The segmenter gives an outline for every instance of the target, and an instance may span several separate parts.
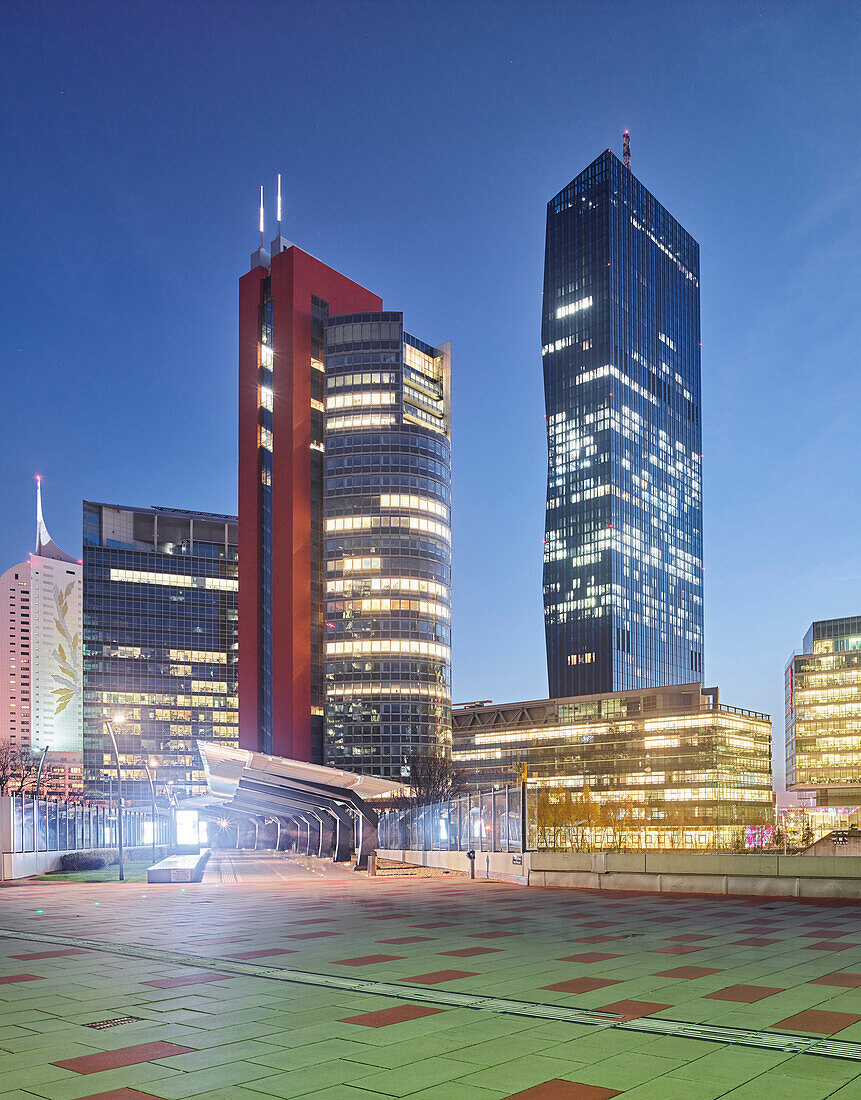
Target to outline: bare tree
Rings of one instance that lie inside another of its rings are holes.
[[[8,740],[0,741],[0,795],[6,795],[16,770],[17,756],[17,749],[13,748]]]
[[[18,795],[22,794],[26,786],[33,781],[38,765],[39,756],[33,754],[29,748],[19,748],[13,745],[7,740],[2,740],[0,744],[0,795],[12,793]]]
[[[423,805],[441,801],[454,797],[463,792],[465,784],[456,766],[442,747],[435,747],[409,755],[406,760],[409,773],[409,782],[416,804]]]
[[[21,795],[24,791],[25,787],[35,780],[40,755],[34,753],[28,748],[20,748],[15,754],[14,774],[17,784],[14,794]]]

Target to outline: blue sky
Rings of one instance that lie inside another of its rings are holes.
[[[635,173],[701,243],[707,678],[731,704],[771,712],[782,740],[784,662],[812,619],[861,612],[858,407],[861,157],[857,135],[859,15],[854,3],[373,2],[353,3],[23,3],[6,0],[0,56],[0,176],[4,210],[0,291],[2,569],[27,554],[33,539],[34,472],[43,474],[48,528],[66,550],[79,550],[81,498],[232,512],[236,501],[236,283],[255,244],[257,188],[284,174],[286,236],[383,296],[418,336],[454,344],[455,699],[524,699],[546,694],[541,589],[545,456],[539,317],[546,201],[629,127]]]

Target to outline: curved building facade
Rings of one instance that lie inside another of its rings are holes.
[[[406,756],[437,746],[451,744],[451,566],[450,345],[433,347],[404,332],[401,312],[374,312],[330,317],[326,327],[326,347],[324,535],[325,543],[325,756],[327,764],[399,779]]]

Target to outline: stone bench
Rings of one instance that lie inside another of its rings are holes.
[[[210,855],[211,850],[207,849],[199,853],[184,855],[172,855],[148,868],[147,875],[147,883],[172,883],[199,882],[202,877],[204,868]]]

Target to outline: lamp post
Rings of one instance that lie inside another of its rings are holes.
[[[117,820],[118,827],[119,881],[124,881],[123,858],[122,798],[122,781],[118,749],[117,743],[112,724],[110,720],[105,719],[104,724],[107,728],[112,744],[115,758],[118,790],[117,803],[118,807]],[[125,720],[121,717],[115,717],[114,721],[119,725]]]
[[[156,863],[156,822],[155,799],[153,779],[146,759],[142,754],[141,758],[149,783],[151,795],[152,848],[152,853],[153,863]]]
[[[40,851],[39,836],[39,797],[41,776],[48,749],[47,745],[42,751],[37,773],[34,809],[34,849],[37,853]]]

